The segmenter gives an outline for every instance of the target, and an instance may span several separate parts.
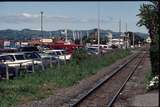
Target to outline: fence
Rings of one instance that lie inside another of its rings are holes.
[[[34,59],[28,61],[20,62],[15,62],[17,63],[10,62],[0,63],[1,66],[0,71],[0,75],[1,77],[5,76],[5,79],[9,80],[10,78],[10,71],[11,73],[11,74],[17,76],[21,74],[21,72],[25,71],[26,72],[32,72],[39,71],[35,69],[38,69],[44,71],[46,70],[44,69],[51,68],[54,66],[54,65],[59,67],[59,69],[61,64],[66,64],[66,55],[64,55],[64,61],[60,61],[59,56],[58,57],[56,60],[52,60],[52,57],[50,57],[47,59],[44,58]]]

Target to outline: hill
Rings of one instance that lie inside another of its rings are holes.
[[[40,30],[33,30],[29,29],[17,30],[8,29],[6,30],[0,30],[0,39],[18,40],[29,40],[27,39],[31,40],[32,38],[47,37],[58,37],[63,36],[65,35],[61,32],[65,32],[64,31],[63,29],[54,31],[43,31],[43,36],[42,33]],[[111,30],[100,30],[101,34],[101,36],[105,36],[109,33],[106,32],[111,32],[115,38],[116,37],[120,35],[120,33],[119,32],[115,32]],[[75,30],[74,32],[82,32],[80,33],[79,34],[79,35],[86,36],[88,31],[88,33],[94,32],[98,29],[95,28],[95,29],[85,30]],[[143,39],[147,37],[147,34],[139,32],[135,32],[136,34],[137,35],[142,38],[143,38]],[[73,31],[71,30],[67,30],[67,32],[68,38],[72,38],[73,37]]]

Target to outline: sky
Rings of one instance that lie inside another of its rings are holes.
[[[146,1],[130,1],[126,2],[128,1],[119,2],[111,1],[109,2],[56,2],[0,2],[0,30],[9,29],[17,29],[15,30],[29,29],[40,30],[41,26],[41,21],[40,12],[42,11],[44,12],[43,17],[43,29],[47,31],[50,31],[62,29],[83,30],[94,29],[92,28],[97,28],[98,24],[98,18],[99,16],[100,28],[101,29],[119,31],[119,21],[121,18],[121,26],[122,24],[121,30],[122,32],[126,31],[126,22],[127,24],[128,31],[139,32],[147,33],[147,29],[144,27],[140,27],[136,26],[137,21],[138,23],[139,18],[136,16],[139,12],[140,5],[144,3],[149,3]]]

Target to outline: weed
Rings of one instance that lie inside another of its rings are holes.
[[[71,86],[84,78],[85,78],[94,74],[100,70],[100,69],[113,63],[119,59],[123,58],[128,55],[130,54],[130,50],[119,50],[115,52],[101,56],[91,56],[89,57],[84,54],[78,50],[78,55],[74,55],[78,57],[78,61],[74,56],[74,60],[76,60],[77,61],[72,61],[69,63],[60,66],[60,68],[56,67],[49,68],[46,70],[42,72],[43,71],[38,71],[30,74],[26,74],[20,77],[15,78],[14,80],[2,81],[0,83],[0,107],[7,107],[16,105],[20,103],[27,102],[33,100],[38,100],[54,94],[54,90],[65,87],[67,87]],[[83,54],[82,56],[80,55]]]

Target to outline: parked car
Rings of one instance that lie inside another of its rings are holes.
[[[61,49],[57,49],[55,50],[45,50],[44,53],[47,53],[56,57],[57,58],[58,58],[63,61],[66,60],[70,60],[71,58],[71,54],[66,54],[66,51]]]
[[[23,52],[25,59],[29,60],[34,62],[34,64],[42,64],[41,57],[37,52]]]
[[[43,61],[45,65],[47,65],[51,62],[53,64],[57,64],[59,60],[59,59],[54,56],[47,53],[41,52],[39,53],[38,53],[42,59],[42,61]]]
[[[9,75],[12,76],[10,75],[15,76],[17,74],[19,74],[19,70],[17,69],[21,69],[25,68],[27,69],[30,65],[31,67],[32,62],[29,60],[25,59],[24,54],[22,53],[4,53],[0,55],[0,74],[3,78],[6,74],[6,69],[8,68]]]
[[[107,45],[100,44],[99,47],[101,49],[102,53],[106,53],[107,51],[112,49],[111,46]],[[98,47],[98,45],[97,44],[93,44],[93,45],[90,46],[93,47],[99,48]]]
[[[98,55],[98,48],[96,47],[87,47],[86,49],[88,54],[91,55]]]
[[[24,54],[22,53],[4,53],[0,55],[0,62],[4,64],[6,64],[10,67],[15,67],[26,66],[31,64],[31,60],[25,59]]]

